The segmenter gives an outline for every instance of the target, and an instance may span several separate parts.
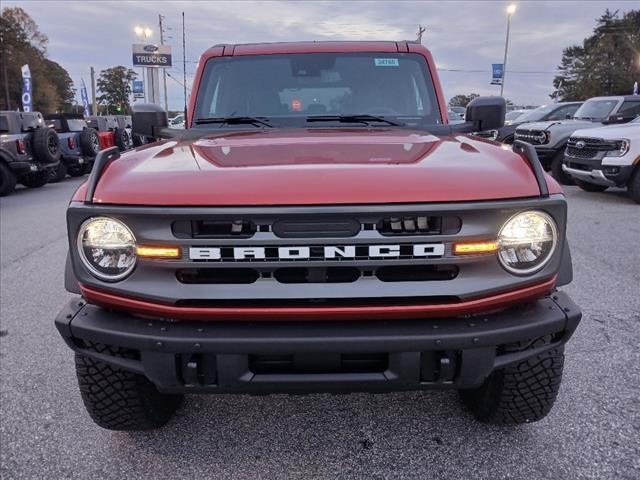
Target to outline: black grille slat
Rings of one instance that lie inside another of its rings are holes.
[[[379,233],[384,236],[413,235],[435,235],[446,234],[446,235],[458,233],[461,227],[461,220],[457,217],[447,217],[423,215],[415,216],[391,217],[382,219],[376,224],[376,228]]]
[[[277,237],[284,238],[331,238],[352,237],[357,235],[361,229],[361,223],[354,219],[321,219],[307,220],[298,220],[276,221],[273,225],[273,232]]]

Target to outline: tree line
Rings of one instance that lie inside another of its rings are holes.
[[[21,110],[22,80],[21,65],[29,64],[32,80],[32,104],[34,110],[48,113],[53,112],[75,112],[82,111],[82,107],[76,104],[76,90],[69,74],[61,65],[49,59],[47,53],[48,37],[40,31],[37,24],[24,9],[17,7],[13,8],[5,7],[0,17],[0,110]],[[115,66],[101,71],[97,80],[97,101],[99,113],[130,113],[131,83],[137,76],[132,69],[122,66]]]
[[[553,80],[554,92],[550,95],[551,99],[559,101],[577,101],[599,96],[620,95],[631,94],[634,82],[640,82],[640,10],[632,10],[622,14],[618,11],[611,11],[607,9],[603,15],[596,20],[596,25],[592,34],[583,40],[582,44],[564,48],[558,75]],[[456,95],[449,102],[449,106],[464,106],[478,94]]]

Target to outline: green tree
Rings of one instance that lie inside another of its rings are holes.
[[[475,93],[472,93],[468,95],[464,95],[460,94],[455,96],[450,99],[449,104],[450,107],[454,107],[458,106],[465,107],[469,102],[475,98],[481,96]]]
[[[98,90],[100,94],[97,98],[98,103],[106,107],[107,111],[113,113],[117,111],[126,112],[130,112],[130,105],[129,101],[131,93],[131,83],[136,78],[136,74],[132,69],[122,66],[117,66],[101,71],[97,83]]]
[[[73,84],[66,70],[58,64],[48,59],[46,50],[48,39],[46,35],[39,31],[38,25],[21,7],[4,8],[0,17],[0,53],[1,57],[0,70],[0,109],[14,109],[21,108],[22,75],[20,67],[25,64],[29,65],[32,77],[33,93],[33,109],[45,112],[66,111],[71,105],[74,95]]]
[[[632,10],[622,15],[617,11],[608,10],[597,20],[593,34],[584,40],[582,44],[568,47],[564,49],[561,63],[558,68],[561,73],[555,77],[553,83],[555,91],[550,97],[563,101],[581,100],[596,96],[630,94],[634,81],[640,81],[640,10]]]

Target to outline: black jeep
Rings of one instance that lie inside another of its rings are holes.
[[[47,126],[54,129],[58,134],[60,141],[61,161],[53,172],[49,182],[57,182],[65,178],[67,174],[74,177],[83,175],[90,172],[95,157],[100,150],[100,144],[98,132],[88,126],[82,115],[76,114],[50,114],[44,116]]]
[[[46,184],[50,175],[49,171],[57,166],[60,160],[59,138],[55,130],[47,127],[41,114],[37,112],[0,111],[0,196],[7,195],[14,190],[16,183],[20,183],[29,188],[37,188]]]

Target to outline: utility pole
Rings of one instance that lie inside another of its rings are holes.
[[[7,62],[6,47],[3,34],[1,37],[0,35],[0,40],[2,55],[3,77],[4,88],[5,100],[5,104],[6,110],[11,110],[10,105],[10,100],[8,80],[7,67]]]
[[[187,107],[187,98],[186,75],[186,57],[185,22],[185,16],[183,11],[182,13],[182,39],[183,61],[183,81],[184,103],[184,111],[185,125],[185,129],[188,128]]]
[[[417,34],[417,39],[418,43],[422,44],[422,39],[423,35],[426,31],[426,28],[421,25],[419,25],[419,28]]]
[[[163,68],[163,77],[164,99],[164,108],[168,113],[168,106],[167,83],[167,77],[166,70],[167,69]],[[160,14],[158,15],[159,19],[160,43],[162,45],[164,45],[164,31],[163,22],[164,16]]]
[[[500,92],[500,96],[503,96],[504,87],[506,76],[507,57],[508,51],[509,40],[511,17],[515,12],[517,8],[515,4],[512,4],[507,7],[507,26],[505,46],[503,62],[502,73],[502,79]]]
[[[91,111],[92,115],[97,115],[96,94],[96,87],[95,72],[94,67],[90,67],[91,86],[92,98],[92,104]]]

